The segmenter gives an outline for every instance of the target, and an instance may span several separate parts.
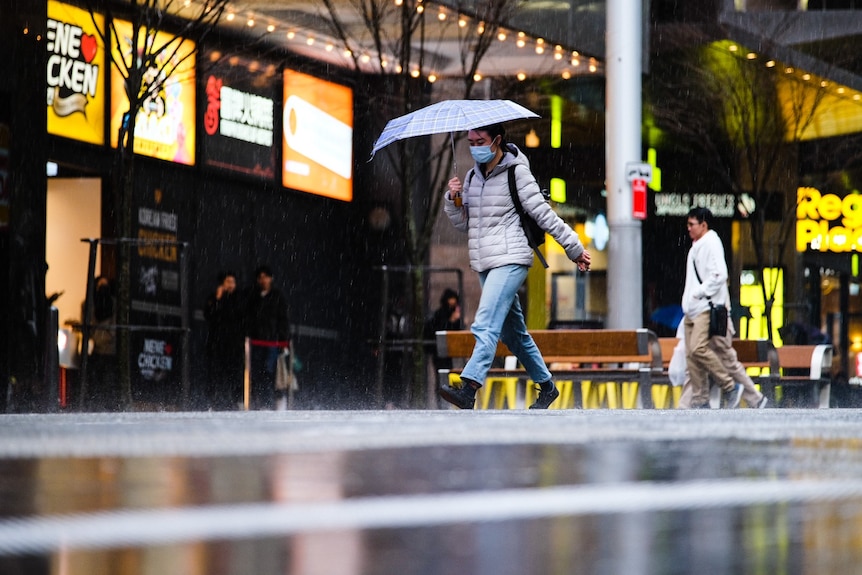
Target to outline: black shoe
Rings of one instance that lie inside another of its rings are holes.
[[[473,409],[475,401],[475,396],[476,392],[480,386],[479,384],[468,380],[462,380],[462,388],[455,388],[447,385],[441,386],[438,392],[443,399],[461,409]]]
[[[700,405],[693,405],[692,404],[691,409],[711,409],[711,406],[709,402],[706,402]]]
[[[539,393],[536,402],[528,408],[531,409],[547,409],[559,396],[559,392],[552,382],[550,382],[550,389],[545,390],[539,387]]]

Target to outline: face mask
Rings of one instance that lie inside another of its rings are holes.
[[[490,161],[494,158],[495,154],[491,149],[491,146],[471,146],[470,149],[471,154],[475,161],[480,164],[484,164]]]

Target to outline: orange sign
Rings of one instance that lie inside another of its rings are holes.
[[[48,4],[48,16],[46,32],[47,66],[46,74],[47,86],[47,128],[49,133],[99,145],[104,144],[105,92],[105,53],[99,30],[104,30],[104,18],[96,13],[92,18],[88,11],[50,0]]]
[[[195,71],[193,53],[196,45],[191,41],[181,39],[159,30],[146,39],[142,29],[138,47],[131,47],[132,27],[130,23],[117,20],[115,24],[119,40],[119,51],[116,38],[112,43],[112,55],[116,62],[122,59],[131,65],[132,56],[138,57],[144,50],[158,52],[155,66],[146,71],[142,92],[157,86],[146,98],[136,115],[134,152],[145,156],[191,165],[195,163]],[[121,124],[129,109],[129,101],[125,91],[124,79],[114,65],[112,69],[111,96],[111,145],[117,147]],[[181,42],[179,49],[174,53],[177,42]]]
[[[283,186],[345,201],[351,201],[353,197],[352,169],[353,165],[353,96],[351,88],[291,70],[284,70],[283,136]]]

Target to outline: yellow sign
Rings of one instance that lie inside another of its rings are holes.
[[[797,251],[803,252],[810,248],[817,251],[841,253],[845,252],[862,251],[862,196],[856,191],[842,198],[834,194],[823,194],[815,188],[804,187],[798,189],[797,200]]]
[[[99,30],[104,30],[104,18],[98,14],[91,16],[88,11],[50,0],[48,4],[48,16],[46,32],[47,66],[46,74],[47,86],[47,125],[48,133],[100,145],[104,144],[105,100],[105,51]]]
[[[138,47],[131,47],[132,27],[130,23],[117,20],[115,24],[121,50],[117,50],[117,40],[112,41],[112,55],[115,61],[123,60],[131,65],[132,56],[138,57],[145,51],[157,52],[154,66],[145,72],[142,92],[149,92],[136,116],[134,153],[193,166],[195,159],[195,90],[194,43],[161,31],[155,32],[147,38],[141,29]],[[129,100],[125,91],[124,77],[112,66],[111,99],[111,143],[115,148],[118,144],[120,128],[129,109]],[[179,42],[179,49],[174,50]]]

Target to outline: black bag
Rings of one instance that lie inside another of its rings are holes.
[[[720,336],[724,337],[727,333],[727,327],[728,317],[727,308],[723,305],[715,305],[710,300],[709,333],[709,337]]]
[[[515,209],[518,214],[529,245],[534,251],[539,260],[546,269],[549,267],[539,248],[545,241],[545,232],[532,217],[527,214],[524,210],[517,192],[515,177],[515,170],[518,165],[513,165],[508,168],[508,180],[510,193]],[[546,190],[541,188],[541,192],[546,202],[550,202],[550,193]]]
[[[709,326],[708,335],[710,338],[716,336],[726,336],[727,332],[728,315],[727,310],[724,304],[718,305],[715,304],[707,297],[709,304]],[[699,283],[703,283],[700,277],[695,264],[693,263],[694,271]]]

